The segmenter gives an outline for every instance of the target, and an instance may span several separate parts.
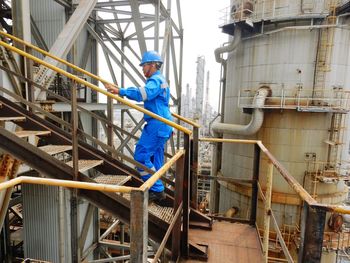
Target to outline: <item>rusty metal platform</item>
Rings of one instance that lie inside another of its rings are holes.
[[[231,262],[240,263],[258,263],[263,262],[263,257],[258,235],[255,228],[245,224],[214,221],[212,231],[200,229],[189,229],[189,241],[196,244],[208,245],[208,262],[211,263],[233,263]],[[195,259],[184,259],[179,262],[187,263],[204,262]]]

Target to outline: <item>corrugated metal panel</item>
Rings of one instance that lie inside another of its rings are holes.
[[[58,4],[54,1],[40,0],[31,0],[30,3],[31,14],[38,28],[46,43],[49,48],[53,45],[58,35],[61,31],[65,23],[65,12],[64,7]]]
[[[23,185],[23,206],[24,228],[24,249],[25,257],[55,262],[59,262],[59,220],[58,197],[58,187],[48,187],[40,185]]]

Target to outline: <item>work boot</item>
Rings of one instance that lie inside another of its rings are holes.
[[[149,191],[149,203],[153,202],[157,204],[162,206],[163,201],[165,201],[166,197],[166,195],[164,191],[160,192]]]

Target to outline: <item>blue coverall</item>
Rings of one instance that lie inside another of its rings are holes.
[[[134,157],[135,160],[149,168],[155,171],[159,170],[162,166],[164,161],[164,147],[166,142],[170,137],[172,133],[172,128],[168,125],[145,114],[144,117],[146,124],[143,129],[141,136],[136,146]],[[119,93],[120,95],[139,102],[144,100],[144,108],[171,121],[172,119],[169,107],[170,93],[169,87],[165,79],[158,69],[152,76],[148,78],[144,87],[138,87],[120,88]],[[160,179],[150,188],[150,191],[159,192],[164,191],[164,186]],[[144,182],[152,175],[142,169],[138,168],[139,171]]]

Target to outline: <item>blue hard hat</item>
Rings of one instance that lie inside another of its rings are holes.
[[[142,59],[140,65],[141,66],[142,66],[146,63],[154,62],[163,64],[163,59],[161,57],[158,52],[154,51],[148,51],[143,54]]]

